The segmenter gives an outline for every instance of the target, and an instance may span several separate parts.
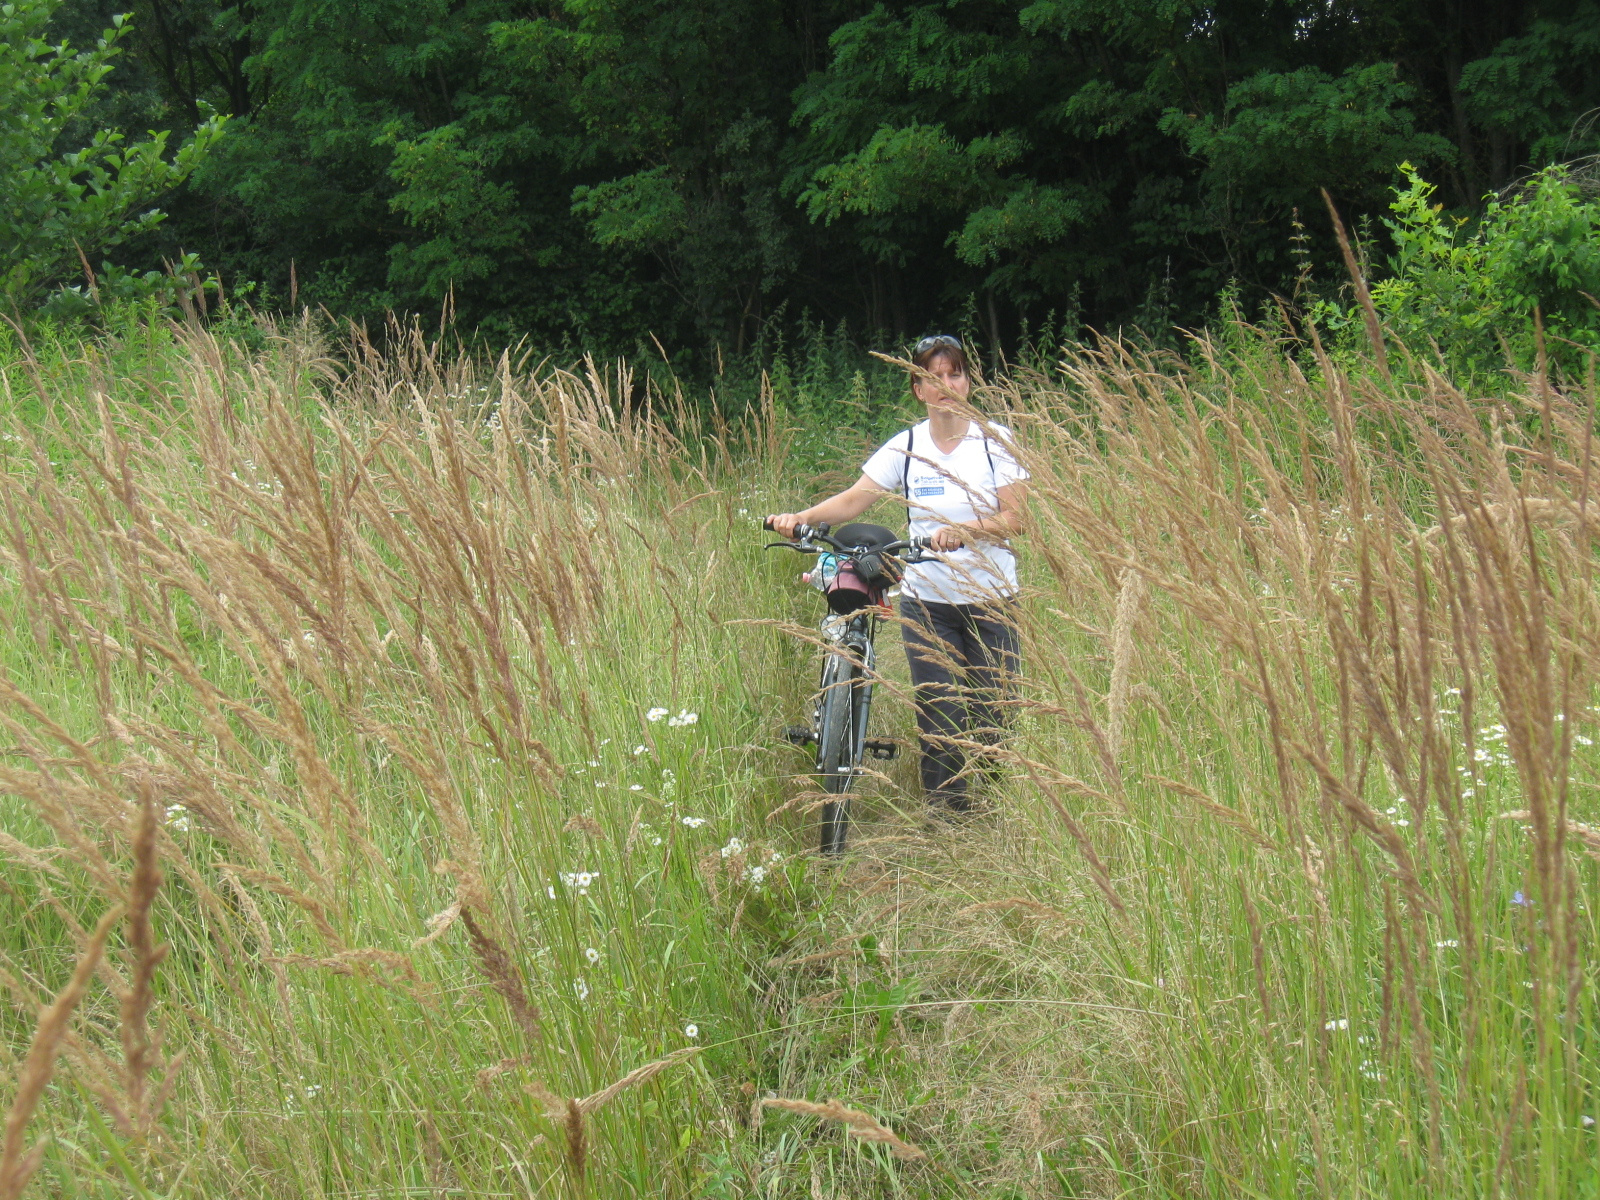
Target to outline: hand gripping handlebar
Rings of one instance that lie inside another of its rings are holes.
[[[830,536],[831,526],[824,521],[813,527],[803,523],[796,526],[794,540],[769,543],[763,548],[787,548],[802,553],[819,553],[821,548],[814,543],[821,540],[840,553],[849,555],[863,551],[865,547],[852,547],[843,545]],[[912,538],[877,547],[877,552],[899,556],[908,564],[915,564],[938,556],[929,550],[929,538]],[[763,520],[763,529],[772,531],[771,519]]]

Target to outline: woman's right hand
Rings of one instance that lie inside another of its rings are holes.
[[[784,538],[792,540],[795,536],[796,527],[803,522],[799,514],[789,513],[770,515],[765,522],[772,530]]]

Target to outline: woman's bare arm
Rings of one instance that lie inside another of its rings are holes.
[[[931,540],[932,548],[937,551],[957,549],[968,540],[996,542],[1005,540],[1023,530],[1024,524],[1023,504],[1026,498],[1027,484],[1021,481],[999,487],[996,491],[998,510],[994,515],[976,519],[963,525],[949,525],[937,531]]]
[[[863,514],[888,493],[864,474],[851,487],[797,513],[774,514],[768,518],[772,528],[786,538],[792,538],[796,526],[803,523],[814,526],[825,522],[835,527],[854,520]]]

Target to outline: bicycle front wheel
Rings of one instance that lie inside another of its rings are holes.
[[[817,771],[822,791],[840,797],[825,803],[822,810],[821,849],[825,855],[836,855],[844,850],[849,823],[847,794],[854,782],[858,741],[855,718],[856,694],[861,682],[861,669],[852,656],[845,653],[830,652],[824,665],[817,709]]]

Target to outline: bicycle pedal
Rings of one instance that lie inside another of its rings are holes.
[[[888,740],[869,739],[863,743],[863,747],[874,759],[889,760],[895,758],[898,748],[898,743]]]
[[[815,733],[810,728],[797,726],[786,727],[784,734],[785,738],[791,743],[798,746],[814,743],[817,739]]]

